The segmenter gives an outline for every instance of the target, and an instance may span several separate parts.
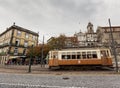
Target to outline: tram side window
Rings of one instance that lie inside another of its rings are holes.
[[[66,55],[62,55],[62,59],[66,59]]]
[[[71,52],[67,52],[67,59],[71,59]]]
[[[71,56],[69,52],[65,53],[62,53],[62,59],[71,59]]]
[[[71,59],[70,56],[71,55],[62,55],[62,59]]]
[[[86,52],[82,52],[82,58],[85,59],[86,59]]]
[[[76,59],[76,57],[75,52],[72,52],[72,59]]]
[[[62,52],[62,59],[66,59],[66,57],[67,57],[65,52]]]
[[[91,52],[87,52],[87,57],[88,59],[92,58],[92,56]]]
[[[72,59],[76,59],[76,55],[72,55]]]
[[[81,59],[81,53],[79,52],[77,52],[77,59]]]
[[[55,55],[53,55],[53,58],[55,58]]]
[[[71,59],[69,54],[68,56],[67,54],[67,59]]]
[[[66,55],[62,55],[62,59],[66,59]]]
[[[92,52],[92,57],[95,58],[97,58],[97,52],[95,51]]]

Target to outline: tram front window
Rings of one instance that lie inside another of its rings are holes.
[[[105,51],[101,51],[101,57],[107,57],[107,56]]]

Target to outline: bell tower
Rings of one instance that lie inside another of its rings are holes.
[[[93,25],[90,21],[87,26],[87,32],[90,33],[94,33],[93,26]]]

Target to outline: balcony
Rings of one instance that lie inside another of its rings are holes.
[[[12,43],[11,46],[18,47],[25,48],[27,47],[23,44],[20,44],[18,45],[14,43]]]
[[[1,45],[0,44],[0,48],[4,47],[9,46],[9,43],[5,43]]]
[[[8,53],[11,55],[18,56],[23,56],[23,53],[19,53],[18,51],[18,53],[12,52]]]

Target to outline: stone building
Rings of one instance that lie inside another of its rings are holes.
[[[94,47],[92,46],[97,46],[97,34],[94,32],[93,25],[90,21],[87,26],[86,38],[86,42],[87,46]]]
[[[16,62],[16,59],[19,58],[21,59],[19,60],[23,60],[25,59],[28,47],[35,46],[38,44],[38,37],[39,37],[38,33],[36,33],[27,29],[20,27],[14,24],[11,27],[7,28],[4,32],[0,34],[0,64],[7,64],[9,61]]]
[[[97,34],[94,32],[93,25],[90,21],[87,26],[87,31],[88,32],[84,33],[80,31],[80,32],[74,34],[75,37],[77,37],[79,45],[77,46],[82,47],[90,47],[97,46]]]
[[[78,44],[77,37],[72,36],[70,37],[65,36],[61,39],[60,37],[51,37],[51,38],[47,40],[47,44],[51,46],[51,45],[55,48],[53,49],[66,48],[75,48],[79,45],[76,44]]]
[[[78,42],[77,37],[73,37],[75,36],[71,37],[66,37],[65,42],[65,48],[76,48],[78,46]]]
[[[98,43],[102,46],[111,47],[112,41],[111,40],[110,27],[106,26],[107,27],[100,27],[100,25],[97,29]],[[111,27],[113,36],[115,42],[115,46],[116,48],[117,54],[120,54],[120,26],[113,26]]]
[[[87,45],[86,46],[94,47],[97,46],[97,34],[95,33],[86,33],[86,43]]]
[[[80,32],[74,34],[75,38],[76,37],[78,41],[78,47],[82,47],[86,46],[86,37],[85,33],[81,32],[81,29]]]

